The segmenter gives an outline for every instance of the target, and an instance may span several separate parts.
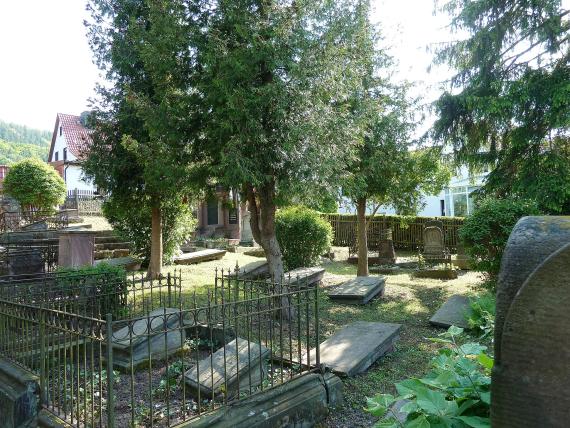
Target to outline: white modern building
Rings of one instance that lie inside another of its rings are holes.
[[[469,174],[468,168],[462,167],[451,179],[448,185],[437,195],[424,195],[423,200],[425,204],[423,208],[418,212],[418,216],[433,217],[447,216],[448,217],[464,217],[470,215],[474,209],[474,199],[472,193],[483,185],[487,173],[473,175]],[[377,213],[389,215],[398,214],[392,206],[381,206]],[[355,207],[349,205],[340,209],[340,213],[356,213]]]
[[[58,113],[57,115],[48,158],[48,162],[56,169],[65,181],[68,192],[74,191],[76,189],[81,192],[95,192],[96,188],[92,182],[85,178],[80,162],[90,147],[92,143],[89,130],[82,124],[80,116]]]

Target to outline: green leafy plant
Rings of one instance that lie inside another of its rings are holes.
[[[54,212],[57,206],[63,203],[65,197],[66,189],[65,183],[54,168],[39,159],[26,159],[15,164],[11,167],[3,182],[4,192],[8,194],[18,201],[24,210],[30,210],[35,209],[48,212]]]
[[[459,344],[458,340],[464,333],[463,329],[453,326],[448,331],[430,340],[448,345],[439,351],[438,355],[431,362],[432,369],[425,377],[407,379],[395,385],[399,395],[379,394],[372,398],[368,398],[366,411],[382,419],[373,426],[376,428],[414,428],[445,427],[461,428],[465,427],[482,428],[490,427],[490,374],[494,359],[485,353],[486,346],[473,342]],[[398,400],[408,400],[399,410],[406,416],[404,422],[399,422],[391,406]]]
[[[496,299],[494,294],[490,293],[485,293],[471,300],[469,305],[470,309],[465,315],[467,321],[470,329],[480,331],[482,335],[481,338],[487,337],[494,332],[495,315]]]
[[[302,206],[296,206],[283,209],[277,213],[275,225],[277,238],[283,253],[284,262],[288,269],[294,269],[300,267],[315,265],[318,261],[320,256],[325,253],[330,246],[332,239],[332,228],[330,224],[320,216],[318,212]]]
[[[93,314],[103,316],[110,313],[115,317],[121,317],[127,313],[128,284],[126,271],[122,267],[110,265],[106,263],[98,263],[97,265],[74,268],[58,268],[55,275],[57,290],[67,295],[67,301],[71,297],[86,310]]]
[[[466,253],[472,258],[474,269],[485,272],[493,279],[498,274],[503,253],[509,236],[517,221],[524,216],[541,214],[534,202],[522,200],[486,198],[479,201],[473,214],[465,219],[464,223],[459,232],[460,239],[464,242]],[[489,284],[495,284],[492,280]]]

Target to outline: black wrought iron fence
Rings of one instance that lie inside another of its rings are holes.
[[[69,214],[65,211],[57,212],[57,213],[42,211],[28,210],[30,211],[4,212],[0,213],[0,233],[16,231],[28,228],[33,228],[33,224],[37,224],[38,228],[57,229],[67,228],[69,224]]]
[[[124,284],[106,284],[104,276],[93,278],[67,278],[65,283],[57,282],[57,274],[46,274],[40,283],[34,278],[17,276],[0,279],[0,355],[39,376],[41,407],[74,426],[105,427],[166,427],[175,426],[238,400],[251,396],[317,369],[321,365],[318,351],[311,356],[311,349],[318,348],[318,289],[297,280],[295,287],[285,287],[281,281],[247,281],[230,272],[217,271],[213,286],[200,290],[185,288],[178,273],[151,282],[140,276],[129,276]],[[117,296],[124,311],[112,311],[103,316],[93,317],[88,306],[99,306],[108,301],[109,296]]]

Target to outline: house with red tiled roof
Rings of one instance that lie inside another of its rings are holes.
[[[60,174],[65,181],[68,192],[76,189],[82,191],[90,191],[94,192],[96,189],[93,183],[85,178],[81,166],[81,161],[86,155],[92,143],[90,132],[83,124],[80,116],[59,113],[57,114],[48,157],[48,161]]]

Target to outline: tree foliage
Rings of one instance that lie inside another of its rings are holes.
[[[0,139],[0,165],[8,165],[25,159],[32,158],[43,160],[47,159],[49,148],[49,146],[39,147],[35,145],[16,142],[10,142]]]
[[[503,252],[512,230],[519,219],[524,216],[541,214],[535,201],[507,199],[497,199],[488,197],[479,201],[473,214],[466,218],[459,232],[460,239],[464,242],[467,254],[473,259],[475,269],[489,274],[492,280],[499,273]]]
[[[318,0],[309,2],[293,2],[282,0],[210,1],[208,25],[196,54],[203,70],[197,88],[204,98],[208,119],[205,125],[205,152],[214,165],[214,173],[222,184],[241,189],[249,204],[253,236],[265,250],[272,274],[280,276],[283,271],[281,252],[275,236],[275,212],[277,204],[301,188],[320,185],[326,187],[340,171],[346,156],[350,154],[358,129],[354,127],[350,113],[349,99],[362,81],[361,44],[355,19],[359,6],[367,2]]]
[[[37,159],[26,159],[15,164],[10,168],[3,182],[4,192],[11,196],[19,202],[23,209],[28,210],[35,209],[48,212],[53,211],[64,201],[66,193],[66,188],[65,183],[55,169],[44,162]]]
[[[190,35],[194,27],[187,19],[193,15],[184,1],[121,0],[112,3],[102,0],[91,0],[88,5],[93,19],[88,25],[90,43],[97,63],[113,86],[98,88],[98,103],[91,118],[94,143],[83,168],[98,186],[110,194],[109,212],[120,229],[133,231],[141,224],[140,232],[149,232],[148,226],[153,218],[149,242],[152,235],[150,275],[155,276],[160,273],[162,258],[162,235],[165,242],[171,242],[173,237],[168,234],[177,229],[178,220],[170,218],[174,213],[187,218],[180,206],[192,194],[195,181],[195,165],[192,161],[193,142],[197,135],[191,92],[193,65]],[[138,240],[140,250],[149,248]],[[166,227],[161,231],[163,221]]]
[[[51,132],[49,131],[38,130],[22,125],[0,121],[0,139],[9,142],[34,145],[46,150],[46,158],[47,156],[47,148],[48,150],[51,139]]]
[[[570,48],[570,12],[560,0],[516,0],[498,1],[448,0],[440,8],[451,15],[451,28],[468,36],[442,47],[437,54],[437,63],[446,63],[456,69],[457,73],[450,82],[450,90],[442,95],[435,105],[439,118],[434,127],[434,136],[453,145],[457,163],[468,163],[472,168],[493,167],[482,192],[500,197],[512,195],[535,200],[543,211],[550,213],[570,213],[570,207]]]

